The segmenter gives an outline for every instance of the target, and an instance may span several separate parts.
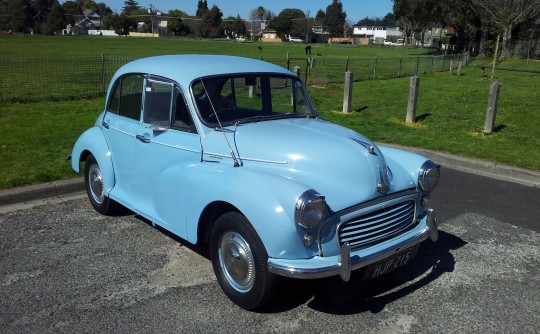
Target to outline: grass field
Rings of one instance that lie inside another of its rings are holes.
[[[111,56],[142,57],[167,54],[224,54],[257,58],[261,56],[265,58],[286,58],[287,52],[292,57],[305,55],[305,44],[299,43],[236,43],[226,40],[211,40],[168,38],[101,37],[94,36],[18,36],[0,36],[0,57],[59,56],[98,56],[102,54]],[[312,55],[318,55],[336,57],[358,56],[363,57],[373,57],[377,56],[394,57],[416,55],[422,55],[432,52],[432,49],[412,48],[393,46],[365,46],[330,44],[312,44]],[[258,51],[258,44],[264,49],[262,53]]]
[[[321,116],[367,135],[372,140],[426,148],[490,160],[540,171],[540,74],[497,71],[497,78],[502,85],[496,124],[498,132],[486,136],[482,132],[491,81],[481,76],[477,67],[465,67],[461,77],[447,73],[421,74],[417,121],[414,125],[404,124],[410,78],[361,81],[354,84],[353,99],[353,114],[340,114],[343,92],[343,84],[332,84],[309,86],[310,93]],[[60,102],[18,103],[0,103],[0,131],[3,135],[0,144],[0,189],[42,182],[76,177],[65,160],[79,134],[92,125],[103,107],[103,98]],[[0,38],[1,56],[19,57],[25,52],[33,52],[33,56],[56,56],[61,52],[77,55],[106,52],[126,56],[139,56],[174,52],[169,48],[173,46],[187,53],[225,53],[252,56],[257,52],[255,45],[210,41],[151,39],[126,39],[26,36]],[[314,46],[314,52],[320,48],[341,57],[363,53],[373,57],[396,57],[400,51],[415,54],[427,51],[395,47],[356,47],[340,46]],[[264,53],[303,52],[303,46],[289,44],[264,46]],[[518,61],[507,62],[516,68],[526,68]],[[529,63],[529,67],[540,65],[536,60]]]

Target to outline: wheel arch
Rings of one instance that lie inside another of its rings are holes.
[[[201,214],[198,221],[197,240],[197,244],[205,244],[209,242],[212,229],[215,223],[219,217],[228,212],[236,212],[242,214],[240,210],[233,205],[227,202],[223,201],[214,201],[206,206]]]
[[[108,144],[100,128],[96,126],[94,126],[83,133],[77,140],[72,151],[72,158],[71,162],[73,170],[78,173],[81,171],[80,164],[86,160],[90,154],[92,154],[100,167],[104,180],[105,192],[107,196],[109,192],[114,186],[115,180],[114,169]]]

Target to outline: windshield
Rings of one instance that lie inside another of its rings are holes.
[[[220,76],[198,79],[192,83],[192,93],[200,116],[205,123],[211,126],[215,126],[220,122],[225,125],[290,117],[316,117],[316,113],[300,81],[294,77],[281,76],[269,74],[245,74],[241,75]]]

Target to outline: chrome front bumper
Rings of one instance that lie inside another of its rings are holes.
[[[281,276],[304,279],[313,279],[333,276],[339,274],[344,281],[349,281],[352,271],[369,265],[384,259],[404,250],[414,246],[429,238],[433,241],[438,240],[438,222],[435,214],[433,210],[429,208],[427,217],[426,226],[411,236],[390,247],[369,254],[365,256],[361,256],[356,252],[351,253],[350,245],[346,244],[342,247],[339,255],[328,257],[321,257],[317,256],[310,259],[291,260],[283,259],[276,259],[272,258],[268,260],[268,267],[270,272]]]

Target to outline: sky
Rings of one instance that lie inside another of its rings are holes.
[[[250,12],[260,6],[275,13],[277,16],[283,9],[290,8],[295,8],[303,10],[307,14],[308,9],[310,17],[314,17],[319,8],[325,11],[327,6],[331,4],[333,0],[254,0],[206,0],[210,9],[214,4],[219,7],[225,17],[241,15],[239,16],[244,19],[249,18]],[[343,5],[343,9],[347,14],[347,19],[354,24],[365,17],[376,18],[382,18],[388,13],[393,12],[392,8],[393,4],[392,0],[340,0]],[[198,0],[137,0],[140,6],[147,8],[151,5],[166,14],[170,9],[178,9],[183,11],[190,15],[195,15],[197,7]],[[120,13],[124,5],[124,0],[94,0],[97,2],[104,2],[115,12]]]

